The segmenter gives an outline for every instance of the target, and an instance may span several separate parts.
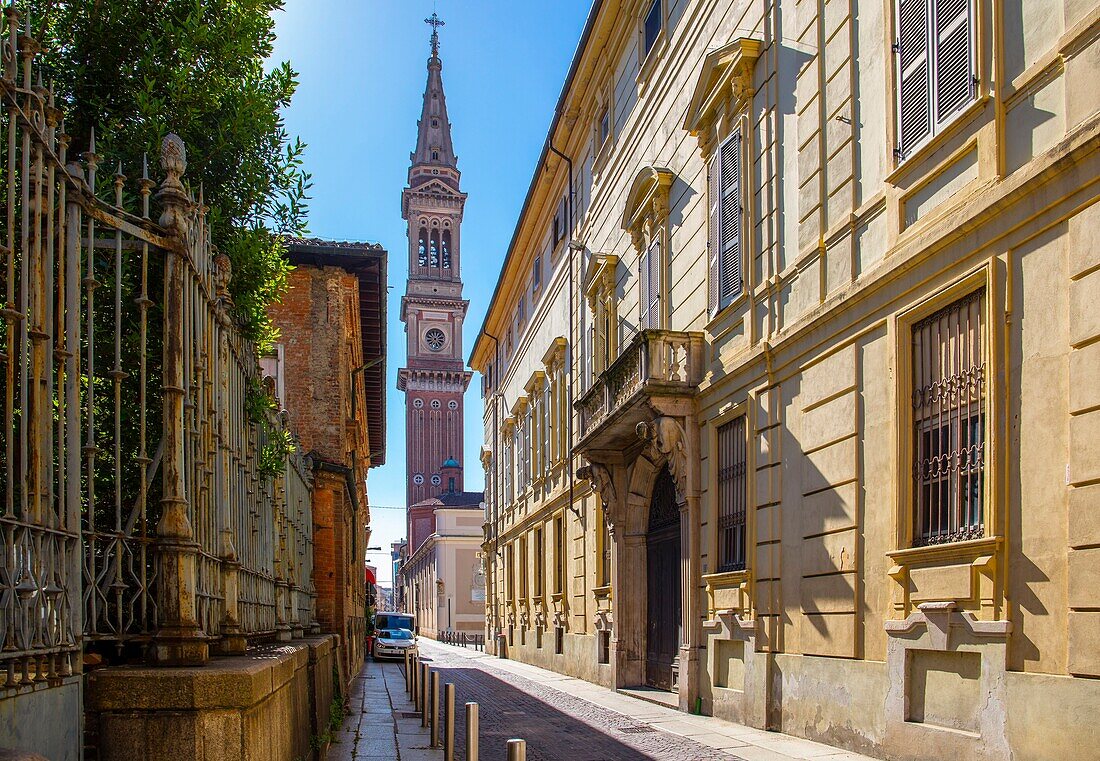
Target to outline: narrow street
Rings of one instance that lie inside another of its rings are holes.
[[[505,761],[507,739],[525,738],[529,761],[630,761],[649,759],[676,761],[800,761],[872,761],[868,757],[774,732],[767,732],[703,716],[694,716],[532,666],[422,639],[421,652],[440,673],[440,685],[450,682],[456,685],[456,759],[465,759],[464,704],[471,701],[480,705],[480,758],[489,761]],[[428,749],[430,741],[406,698],[402,664],[369,662],[354,681],[350,713],[329,752],[330,761],[380,761],[386,759],[417,761],[442,758],[441,751]]]

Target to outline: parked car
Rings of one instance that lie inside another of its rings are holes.
[[[416,646],[416,636],[412,631],[405,629],[383,629],[377,631],[374,638],[371,656],[376,660],[383,658],[398,658],[403,659],[405,652]]]

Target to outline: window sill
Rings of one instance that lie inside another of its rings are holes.
[[[746,569],[742,570],[702,575],[702,579],[708,588],[731,587],[735,587],[749,580],[749,571]]]
[[[598,600],[609,599],[611,596],[611,588],[610,584],[592,588],[592,594],[594,598]]]
[[[717,311],[704,327],[704,330],[709,334],[715,337],[725,332],[728,328],[717,329],[721,323],[730,317],[748,302],[748,291],[743,287],[740,295],[729,304]]]
[[[979,539],[950,543],[902,549],[888,552],[887,556],[899,567],[950,564],[961,562],[972,562],[982,557],[991,555],[998,551],[1003,541],[998,535]]]
[[[658,63],[663,56],[667,43],[667,35],[666,30],[663,25],[661,30],[650,49],[640,63],[638,74],[636,78],[636,83],[639,88],[639,95],[643,92],[645,87]]]
[[[948,141],[955,137],[983,111],[993,97],[986,91],[977,97],[971,104],[954,116],[940,132],[931,136],[911,151],[910,155],[899,162],[894,158],[894,169],[883,179],[886,184],[897,186],[911,173],[917,171],[918,166],[923,166],[927,157],[934,153]]]

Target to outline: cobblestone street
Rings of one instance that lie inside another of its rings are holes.
[[[674,761],[791,761],[807,759],[826,761],[870,761],[867,757],[777,733],[758,730],[707,717],[694,716],[521,663],[499,660],[476,651],[421,640],[421,652],[440,673],[440,685],[450,682],[456,685],[456,758],[465,760],[464,703],[472,701],[480,705],[480,758],[486,761],[505,761],[507,739],[526,739],[529,761],[621,761],[647,759]],[[375,761],[386,757],[408,761],[442,758],[441,751],[427,749],[429,741],[406,698],[401,664],[371,662],[355,681],[350,716],[335,740],[329,758],[338,761]]]

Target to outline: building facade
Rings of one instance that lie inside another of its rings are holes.
[[[482,493],[446,492],[410,507],[420,525],[430,521],[428,532],[404,562],[401,575],[406,611],[415,614],[420,635],[435,638],[444,631],[483,633],[485,624],[485,580],[481,549],[484,528],[484,506]]]
[[[470,363],[483,377],[487,492],[488,635],[503,635],[509,656],[614,687],[647,685],[672,692],[681,707],[894,759],[1062,759],[1100,742],[1087,708],[1100,700],[1099,550],[1100,326],[1089,303],[1100,297],[1100,254],[1096,244],[1100,125],[1096,4],[1063,1],[1008,8],[980,0],[761,3],[743,0],[596,0],[583,33]]]
[[[386,252],[378,245],[295,239],[287,242],[288,257],[292,265],[286,295],[268,311],[280,334],[274,355],[265,361],[265,369],[313,467],[314,586],[317,594],[317,619],[323,631],[341,635],[346,678],[358,673],[364,661],[368,591],[364,575],[365,552],[370,539],[367,471],[385,460],[385,428]]]
[[[402,214],[408,225],[408,281],[400,312],[407,336],[407,365],[399,371],[398,386],[406,398],[406,432],[407,506],[441,494],[446,488],[439,465],[449,459],[463,460],[463,396],[472,375],[463,366],[462,325],[469,304],[462,296],[461,265],[461,224],[467,194],[462,193],[443,87],[438,32],[434,28],[422,114],[418,124],[418,137],[402,200]],[[455,490],[463,490],[461,468]]]

